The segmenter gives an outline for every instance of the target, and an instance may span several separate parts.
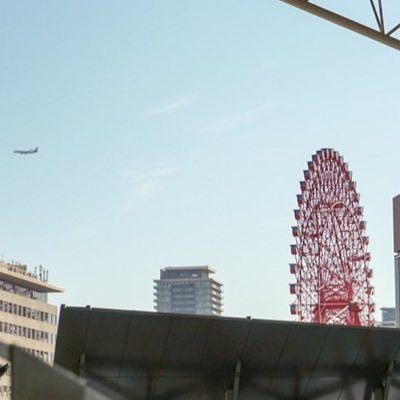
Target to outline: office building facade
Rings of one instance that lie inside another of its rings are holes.
[[[221,315],[223,303],[223,285],[209,276],[216,272],[208,266],[189,266],[187,267],[167,267],[160,270],[160,279],[154,279],[154,286],[155,292],[154,307],[158,312],[209,315]]]
[[[0,342],[7,344],[14,344],[40,359],[50,364],[53,363],[56,339],[58,307],[47,303],[47,293],[59,293],[63,290],[47,283],[48,272],[41,267],[37,272],[28,272],[26,265],[7,263],[0,260]],[[11,393],[10,370],[0,379],[0,398],[9,398]],[[0,359],[0,367],[5,364]]]
[[[386,327],[395,328],[396,326],[396,311],[395,307],[382,307],[381,310],[381,321],[380,326],[382,327]]]

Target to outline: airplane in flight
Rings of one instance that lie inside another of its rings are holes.
[[[36,149],[24,150],[14,150],[14,153],[24,155],[33,154],[38,152],[38,147],[34,148]]]

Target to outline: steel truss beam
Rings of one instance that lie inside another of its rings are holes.
[[[307,0],[279,0],[288,4],[312,14],[331,22],[355,32],[400,51],[400,40],[392,36],[397,31],[400,29],[400,22],[388,31],[385,30],[384,16],[383,11],[382,0],[379,0],[378,10],[373,0],[369,0],[370,5],[378,26],[378,30],[372,28],[352,20],[348,18],[311,3]],[[356,0],[357,4],[360,0]]]

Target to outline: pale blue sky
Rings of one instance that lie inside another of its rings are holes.
[[[50,282],[65,288],[65,294],[50,297],[56,303],[148,310],[153,308],[153,279],[158,277],[160,267],[171,265],[210,265],[218,271],[215,277],[225,285],[225,315],[251,315],[264,318],[291,319],[288,304],[293,300],[287,286],[293,280],[289,273],[291,229],[301,175],[313,153],[322,147],[333,147],[344,156],[357,182],[368,225],[377,307],[394,305],[391,206],[392,197],[399,193],[400,53],[274,0],[234,1],[10,1],[0,4],[0,188],[0,251],[7,260],[17,260],[32,266],[42,264],[50,270]],[[21,157],[11,153],[14,148],[40,147],[38,155]]]

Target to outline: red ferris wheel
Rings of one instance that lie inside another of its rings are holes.
[[[363,209],[359,204],[359,195],[356,191],[356,183],[352,181],[352,174],[340,154],[332,149],[322,149],[312,156],[312,161],[308,162],[308,169],[304,171],[304,181],[300,182],[301,194],[297,195],[298,209],[294,211],[297,226],[291,228],[297,244],[291,246],[291,252],[295,257],[296,262],[290,265],[290,272],[296,277],[296,283],[290,284],[290,292],[297,297],[290,308],[292,315],[297,315],[299,321],[329,324],[373,326],[375,306],[372,300],[373,288],[370,282],[373,273],[369,267],[370,255],[367,251],[368,239],[365,235],[366,222],[362,220]]]

